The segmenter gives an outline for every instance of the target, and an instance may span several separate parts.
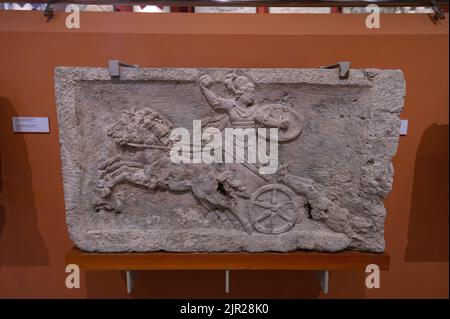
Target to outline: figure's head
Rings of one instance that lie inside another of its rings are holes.
[[[236,95],[238,100],[244,104],[250,106],[254,103],[255,99],[255,87],[253,83],[249,79],[244,76],[239,76],[234,73],[228,73],[225,79],[225,83],[226,87]]]

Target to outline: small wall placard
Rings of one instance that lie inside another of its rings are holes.
[[[49,124],[48,117],[12,117],[13,127],[13,132],[18,133],[49,133]]]
[[[401,136],[403,136],[407,135],[408,131],[408,120],[401,120],[400,133]]]

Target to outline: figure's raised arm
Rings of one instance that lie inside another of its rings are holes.
[[[212,85],[213,81],[212,77],[208,75],[202,75],[198,82],[202,93],[208,102],[215,111],[229,111],[232,106],[232,100],[226,99],[219,96],[209,89]]]

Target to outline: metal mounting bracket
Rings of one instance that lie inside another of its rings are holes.
[[[48,22],[53,18],[54,14],[54,10],[51,6],[54,2],[54,0],[48,0],[48,1],[43,14],[47,19],[47,23]]]
[[[320,285],[324,294],[328,294],[329,288],[329,271],[327,270],[313,270],[314,274],[319,282]],[[132,293],[134,286],[135,271],[129,270],[125,270],[126,278],[127,293],[130,294]],[[229,270],[225,270],[225,292],[226,294],[230,293],[230,272]]]
[[[134,271],[127,270],[126,273],[127,292],[129,295],[133,291],[134,283]]]
[[[337,63],[336,64],[328,65],[320,67],[322,69],[331,69],[338,68],[339,70],[339,78],[342,79],[348,79],[349,77],[351,62],[343,61]]]
[[[430,0],[433,11],[434,12],[432,17],[434,21],[437,21],[445,19],[445,14],[443,10],[439,6],[436,1],[437,0]]]
[[[317,279],[318,280],[324,294],[328,294],[329,286],[329,271],[327,270],[315,270],[314,273]]]
[[[229,270],[225,270],[225,293],[227,293],[227,295],[230,291],[230,285],[229,281],[230,277],[230,273]]]
[[[114,78],[120,78],[120,67],[139,67],[139,65],[134,65],[125,63],[118,60],[109,60],[108,63],[108,69],[111,77]]]

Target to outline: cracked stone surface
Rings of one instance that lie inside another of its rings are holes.
[[[67,224],[71,238],[80,249],[87,251],[108,252],[155,251],[290,251],[300,249],[336,252],[345,249],[378,252],[384,251],[384,223],[386,212],[383,201],[391,190],[394,172],[391,161],[397,150],[405,87],[403,75],[400,70],[351,69],[349,79],[339,79],[337,70],[313,69],[267,69],[121,68],[121,79],[111,78],[106,68],[56,67],[55,82]],[[275,173],[263,175],[258,173],[259,163],[174,163],[169,156],[175,142],[171,137],[174,128],[182,127],[193,133],[193,120],[201,120],[202,129],[215,128],[218,132],[230,127],[249,128],[278,128],[280,140],[278,147],[279,164]]]

